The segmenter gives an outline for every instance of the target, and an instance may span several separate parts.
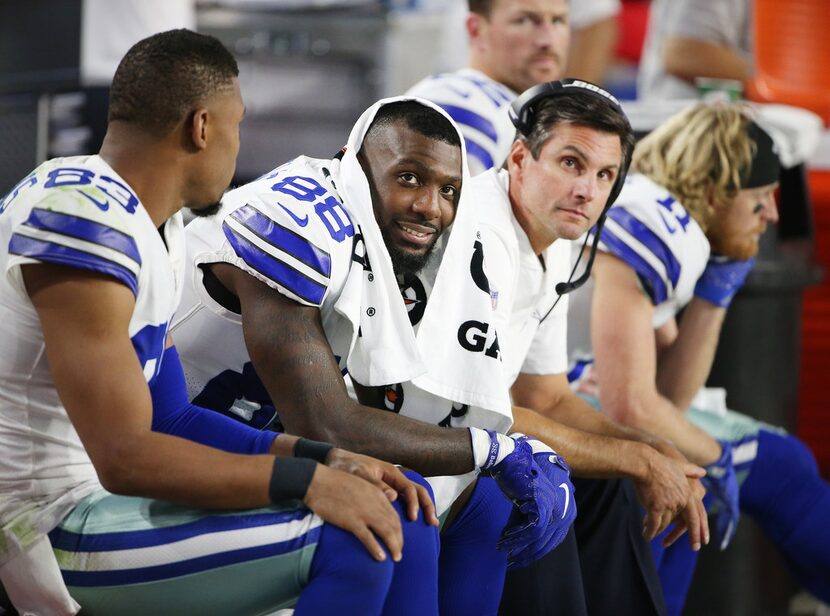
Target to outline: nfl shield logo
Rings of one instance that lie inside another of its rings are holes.
[[[497,309],[499,293],[497,290],[491,290],[490,292],[491,306],[493,310]]]

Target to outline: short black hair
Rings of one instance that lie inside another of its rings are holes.
[[[391,102],[379,108],[366,134],[366,138],[376,129],[386,126],[398,121],[402,121],[412,130],[426,137],[439,140],[454,146],[461,146],[457,129],[443,114],[432,108],[413,100]]]
[[[535,106],[532,128],[527,136],[517,133],[516,138],[524,140],[534,158],[538,158],[544,146],[551,137],[556,125],[562,123],[569,123],[616,135],[620,138],[621,147],[624,161],[630,161],[634,148],[635,138],[628,120],[611,101],[574,89],[568,96],[558,96],[541,99]]]
[[[126,54],[118,66],[111,86],[108,122],[121,121],[134,124],[154,134],[165,134],[178,124],[186,115],[217,92],[232,86],[232,79],[238,75],[238,66],[233,56],[216,38],[184,29],[179,29],[155,34],[136,43]]]

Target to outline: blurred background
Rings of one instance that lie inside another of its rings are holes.
[[[247,110],[235,183],[244,183],[298,155],[329,158],[344,144],[352,125],[363,110],[378,98],[400,94],[428,74],[459,69],[467,64],[466,0],[1,0],[0,5],[0,196],[6,193],[38,163],[52,157],[97,152],[105,130],[108,86],[119,59],[134,42],[152,33],[182,26],[218,36],[236,56]],[[830,53],[830,15],[825,0],[708,0],[715,9],[741,4],[741,14],[722,27],[734,30],[735,60],[719,62],[712,74],[682,62],[700,56],[687,50],[671,65],[672,42],[664,28],[673,0],[571,0],[572,49],[567,74],[603,84],[622,100],[640,136],[696,96],[744,97],[768,105],[784,104],[811,111],[810,120],[785,133],[793,149],[780,188],[780,225],[765,234],[760,261],[729,313],[709,384],[727,387],[729,407],[792,430],[811,446],[826,479],[830,476],[830,283],[825,273],[830,265]],[[816,604],[795,586],[773,548],[745,516],[735,542],[725,554],[704,551],[687,607],[686,614],[816,614]],[[689,73],[731,81],[690,81]],[[654,65],[662,57],[668,66]]]

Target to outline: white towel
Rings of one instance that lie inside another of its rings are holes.
[[[478,427],[505,433],[512,423],[510,399],[500,356],[496,357],[496,334],[493,330],[493,301],[482,267],[483,255],[475,245],[479,238],[477,213],[464,188],[470,180],[461,132],[456,127],[462,147],[462,188],[455,220],[439,239],[424,271],[436,272],[424,314],[415,334],[410,323],[385,244],[374,216],[368,182],[356,156],[367,130],[380,107],[394,101],[415,100],[438,111],[456,126],[445,112],[428,101],[406,97],[381,100],[365,112],[353,128],[341,162],[334,165],[332,175],[349,213],[361,228],[372,274],[353,265],[343,291],[333,308],[351,322],[353,343],[346,364],[353,379],[365,386],[380,386],[400,383],[405,394],[399,414],[430,423],[438,423],[446,418],[453,403],[467,412],[452,415],[452,427]],[[429,477],[439,515],[444,513],[477,474],[472,472],[458,476]]]
[[[417,387],[446,400],[469,405],[470,424],[504,431],[512,423],[509,396],[500,360],[495,358],[492,300],[479,268],[481,255],[476,253],[478,223],[474,205],[466,197],[464,185],[470,181],[462,137],[458,130],[462,146],[462,189],[455,219],[436,246],[432,259],[440,259],[440,265],[416,337],[409,322],[388,253],[374,215],[368,182],[356,156],[367,130],[380,107],[395,101],[415,100],[438,111],[456,126],[445,112],[430,102],[409,97],[383,99],[364,112],[353,128],[341,161],[333,171],[333,178],[350,214],[361,229],[372,270],[371,278],[354,266],[335,308],[361,330],[347,362],[348,371],[356,381],[369,387],[410,381]],[[477,352],[464,348],[459,341],[460,329],[464,338],[480,346],[479,341],[486,340],[485,348]]]

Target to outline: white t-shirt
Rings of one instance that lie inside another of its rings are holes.
[[[107,274],[129,287],[137,298],[128,331],[149,383],[159,371],[168,326],[179,299],[184,260],[183,227],[180,213],[169,220],[164,228],[166,244],[131,188],[98,156],[50,159],[25,178],[0,203],[0,340],[0,478],[0,565],[52,529],[84,496],[101,487],[95,470],[59,398],[48,367],[40,321],[24,287],[20,265],[35,263],[51,263],[76,267]]]
[[[473,176],[491,168],[500,168],[506,159],[517,132],[508,115],[508,106],[516,96],[515,92],[478,71],[467,68],[451,73],[442,73],[430,76],[416,84],[407,92],[407,96],[417,96],[434,102],[447,112],[458,125],[465,139],[469,167]]]
[[[568,280],[571,269],[571,241],[558,239],[542,253],[541,258],[533,251],[527,236],[513,214],[508,194],[509,176],[506,170],[491,170],[473,179],[470,186],[464,189],[472,191],[482,219],[481,231],[486,263],[486,270],[498,319],[497,323],[507,381],[512,384],[520,373],[545,375],[565,373],[568,367],[567,350],[567,329],[568,295],[563,296],[551,311],[558,297],[554,288],[556,283]]]

